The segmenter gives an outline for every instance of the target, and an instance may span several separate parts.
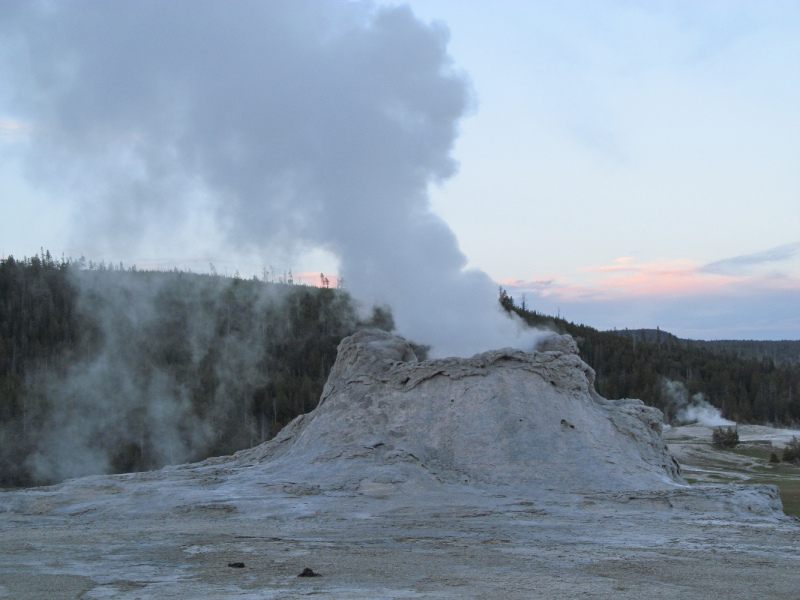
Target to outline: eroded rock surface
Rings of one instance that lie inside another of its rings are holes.
[[[479,483],[495,485],[529,485],[556,491],[591,491],[665,488],[684,483],[678,466],[661,439],[661,412],[636,400],[606,401],[594,391],[594,371],[577,356],[577,347],[569,336],[553,336],[546,347],[559,348],[531,354],[509,348],[487,352],[468,359],[452,358],[418,362],[410,346],[403,339],[378,330],[366,330],[344,339],[317,410],[294,421],[273,441],[238,457],[242,461],[273,462],[272,468],[330,484],[360,478],[364,484],[446,482]]]

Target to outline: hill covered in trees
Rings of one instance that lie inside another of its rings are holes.
[[[19,262],[11,257],[0,262],[0,486],[48,483],[90,473],[139,471],[233,452],[267,440],[292,418],[315,408],[342,338],[365,326],[393,329],[391,312],[375,307],[370,320],[360,321],[355,303],[346,291],[174,271],[156,272],[54,259],[48,253]]]
[[[800,363],[784,358],[784,353],[756,355],[742,349],[770,347],[768,342],[713,342],[685,340],[658,330],[635,330],[601,331],[594,328],[541,314],[517,305],[512,297],[501,289],[500,302],[506,310],[518,314],[529,326],[549,328],[560,333],[569,333],[577,340],[582,359],[595,369],[597,376],[596,386],[599,393],[609,399],[638,398],[662,410],[668,420],[674,419],[682,400],[675,397],[676,386],[687,391],[684,400],[697,397],[719,409],[723,417],[737,422],[750,423],[767,423],[796,427],[800,421]],[[789,346],[798,342],[775,342],[777,349],[782,344]]]
[[[743,358],[754,358],[758,359],[771,358],[776,364],[787,363],[800,363],[800,340],[699,340],[683,339],[658,329],[633,329],[613,330],[615,334],[640,341],[673,343],[680,343],[684,348],[701,348],[708,349],[722,355],[731,355]]]

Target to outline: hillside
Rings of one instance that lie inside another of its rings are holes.
[[[180,272],[149,272],[55,260],[48,254],[21,261],[9,257],[0,264],[0,486],[48,483],[86,474],[141,471],[233,452],[268,440],[294,417],[315,408],[341,339],[366,325],[392,329],[391,314],[376,308],[370,321],[360,322],[353,300],[345,291]]]
[[[800,363],[790,361],[778,361],[771,356],[758,357],[741,355],[717,343],[682,340],[670,334],[656,330],[645,330],[645,335],[633,335],[624,331],[600,331],[587,325],[577,324],[521,308],[503,290],[499,300],[506,310],[515,312],[529,325],[571,334],[577,341],[582,359],[595,369],[597,392],[610,399],[639,398],[663,411],[668,422],[674,419],[685,403],[706,402],[719,410],[724,418],[743,423],[769,423],[796,428],[800,421]]]
[[[695,340],[678,338],[672,334],[658,329],[634,329],[612,330],[615,334],[640,341],[657,342],[673,341],[682,344],[685,349],[690,347],[707,349],[722,355],[729,355],[738,357],[759,359],[770,358],[776,363],[800,363],[800,340]]]

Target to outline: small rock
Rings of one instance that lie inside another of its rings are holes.
[[[307,567],[303,569],[303,571],[297,576],[300,577],[317,577],[321,576],[320,574],[316,573],[311,569]]]
[[[233,568],[244,568],[245,566],[246,565],[242,562],[231,562],[233,563],[228,563],[228,567]]]

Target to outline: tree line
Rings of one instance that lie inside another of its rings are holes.
[[[604,331],[540,313],[519,305],[501,288],[499,301],[505,310],[516,314],[530,326],[547,328],[572,335],[576,340],[582,357],[596,372],[597,392],[608,399],[637,398],[664,411],[667,419],[674,417],[676,408],[664,385],[665,380],[683,382],[691,396],[700,392],[709,403],[720,410],[723,417],[741,423],[767,423],[796,427],[800,421],[800,364],[790,359],[793,342],[759,345],[755,343],[718,343],[683,340],[659,330],[638,330],[638,334],[628,331]],[[782,353],[777,358],[765,352],[772,346]]]
[[[659,328],[653,329],[626,329],[620,330],[612,330],[618,335],[627,337],[641,341],[676,343],[684,347],[703,348],[722,354],[728,354],[746,358],[753,358],[757,359],[770,358],[777,364],[786,363],[800,363],[800,340],[693,340],[680,338]]]
[[[394,328],[390,310],[376,306],[370,319],[359,319],[356,303],[345,290],[261,281],[177,271],[153,272],[54,258],[47,251],[38,256],[16,261],[12,256],[0,262],[0,486],[43,484],[95,472],[131,472],[231,453],[269,439],[291,419],[316,407],[341,339],[363,327]]]

